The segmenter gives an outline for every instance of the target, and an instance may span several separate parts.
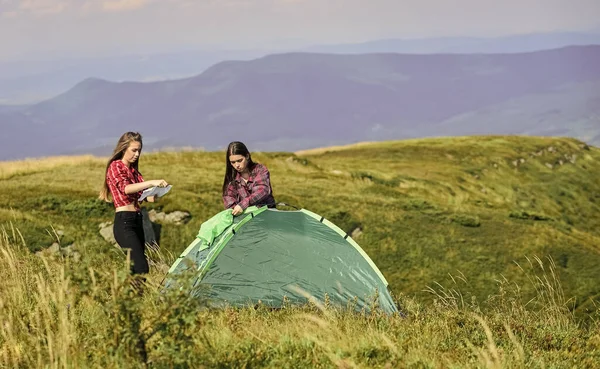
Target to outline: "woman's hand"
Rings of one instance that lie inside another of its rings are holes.
[[[236,216],[243,213],[244,211],[240,205],[236,205],[233,209],[232,211],[232,215]]]
[[[168,186],[168,183],[163,179],[159,179],[157,180],[153,180],[149,181],[152,185],[154,187],[164,187]]]

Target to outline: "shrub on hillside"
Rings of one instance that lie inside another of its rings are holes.
[[[543,214],[530,211],[520,210],[513,210],[509,215],[509,217],[517,219],[525,219],[543,221],[552,220],[552,218]]]
[[[112,204],[105,202],[95,198],[79,199],[69,199],[71,198],[55,195],[46,195],[38,197],[25,199],[23,204],[27,209],[46,211],[58,213],[66,213],[70,216],[83,217],[103,217],[111,215],[113,210]]]
[[[410,199],[405,203],[401,206],[405,210],[427,210],[436,209],[436,207],[432,204],[425,200],[418,198],[413,198],[415,199]]]
[[[479,227],[481,223],[479,217],[475,215],[461,214],[454,214],[449,217],[450,221],[461,225],[467,227]]]
[[[367,172],[352,172],[351,174],[352,178],[362,180],[367,180],[380,185],[391,187],[396,187],[401,183],[401,179],[399,177],[395,177],[391,179],[384,179]]]

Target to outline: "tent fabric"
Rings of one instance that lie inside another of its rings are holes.
[[[227,209],[218,213],[208,220],[204,222],[201,226],[199,231],[196,237],[208,245],[211,245],[216,237],[217,237],[224,231],[232,225],[234,217],[232,214],[232,209]],[[246,215],[259,209],[255,206],[249,206],[245,211]]]
[[[217,214],[207,221],[202,224],[198,233],[197,238],[209,245],[213,243],[214,239],[218,236],[230,226],[233,222],[232,209],[227,209]]]
[[[205,264],[207,260],[205,256],[208,252],[209,245],[214,247],[209,248],[212,254],[225,235],[226,231],[231,232],[232,228],[245,222],[245,217],[249,214],[257,214],[267,208],[258,208],[255,206],[251,206],[244,210],[242,215],[236,217],[232,217],[230,224],[228,218],[222,214],[232,211],[230,210],[225,210],[215,215],[201,225],[200,230],[195,238],[172,265],[167,274],[166,282],[175,282],[176,278],[172,277],[192,268],[199,271],[201,265]],[[216,225],[219,227],[228,223],[228,227],[222,230],[210,230],[208,224]]]
[[[179,274],[192,271],[194,288],[189,291],[194,296],[208,299],[212,305],[219,306],[231,305],[236,306],[254,305],[259,302],[272,307],[281,307],[286,299],[289,303],[304,304],[310,297],[322,302],[326,300],[341,306],[351,306],[355,309],[369,311],[376,306],[389,313],[398,311],[388,290],[387,281],[373,262],[354,240],[333,223],[316,214],[304,209],[296,211],[282,211],[263,207],[246,210],[241,216],[234,217],[228,227],[220,220],[212,218],[203,225],[208,235],[194,240],[171,267],[167,276],[166,288],[182,288],[178,281]],[[210,224],[224,228],[209,233]],[[212,236],[212,243],[206,242],[206,238]]]

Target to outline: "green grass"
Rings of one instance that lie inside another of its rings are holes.
[[[36,257],[18,242],[18,234],[12,227],[0,233],[0,287],[2,324],[0,328],[0,367],[121,368],[172,368],[195,367],[218,368],[244,367],[289,368],[347,368],[396,367],[419,368],[459,367],[501,368],[592,367],[600,358],[599,310],[588,322],[579,322],[574,318],[556,272],[557,266],[552,260],[528,259],[524,265],[515,266],[537,293],[524,304],[521,287],[506,279],[499,281],[492,296],[480,303],[468,292],[469,284],[464,274],[453,275],[446,284],[435,284],[425,290],[433,299],[431,305],[402,294],[398,297],[404,315],[367,314],[342,310],[329,305],[327,301],[273,310],[260,306],[252,308],[215,310],[207,309],[203,301],[189,298],[178,291],[159,292],[158,284],[162,276],[158,271],[166,264],[161,254],[150,253],[152,268],[146,293],[140,298],[131,289],[124,260],[117,261],[100,254],[85,254],[80,262],[59,256]]]
[[[180,300],[162,300],[152,291],[139,303],[128,298],[133,306],[121,306],[120,278],[115,279],[112,270],[123,270],[123,254],[98,235],[98,224],[112,220],[112,206],[96,200],[106,162],[96,159],[53,162],[50,158],[25,166],[0,162],[0,224],[5,234],[2,274],[5,282],[1,311],[15,325],[3,328],[1,359],[9,366],[40,366],[43,361],[74,367],[116,366],[132,355],[130,342],[138,336],[120,339],[135,322],[145,328],[160,324],[162,338],[148,338],[149,354],[157,367],[182,367],[186,363],[201,363],[206,366],[327,367],[473,367],[529,366],[582,367],[596,359],[600,341],[597,331],[600,272],[600,150],[569,138],[499,137],[442,138],[376,143],[298,153],[254,153],[252,158],[269,166],[276,200],[311,210],[330,219],[347,232],[361,228],[356,240],[379,267],[407,314],[407,318],[366,317],[305,307],[276,312],[264,310],[198,311],[194,304],[168,314],[168,306]],[[160,253],[152,265],[152,281],[157,286],[171,262],[193,240],[203,222],[222,209],[220,194],[224,166],[222,153],[192,152],[144,153],[139,167],[146,179],[165,178],[174,189],[158,203],[145,205],[160,211],[188,210],[193,218],[184,225],[163,224]],[[62,289],[62,269],[73,293],[54,291],[78,307],[62,326],[61,309],[42,311],[46,302],[38,283],[45,279],[49,289]],[[74,243],[83,257],[79,264],[58,260],[46,265],[30,254],[58,241],[64,246]],[[102,275],[97,292],[84,292],[91,281],[91,269]],[[124,321],[113,319],[118,309],[126,309]],[[34,324],[31,339],[20,331]],[[60,335],[51,348],[48,335]],[[46,318],[56,325],[39,328]],[[98,353],[94,347],[104,345],[109,351]],[[308,334],[302,327],[315,325]],[[34,314],[48,314],[42,320]]]
[[[597,148],[587,148],[573,139],[518,137],[472,137],[417,140],[366,144],[299,155],[291,153],[255,153],[254,158],[270,167],[276,200],[303,207],[327,217],[349,233],[360,227],[362,233],[356,240],[374,260],[389,281],[392,291],[429,299],[422,291],[424,287],[457,271],[472,275],[472,289],[483,300],[493,291],[489,284],[503,275],[511,276],[513,261],[522,261],[525,256],[551,256],[565,261],[560,269],[566,291],[574,299],[575,308],[600,293],[596,276],[600,275],[598,216],[600,212],[600,154]],[[97,224],[112,220],[112,206],[96,200],[96,193],[103,179],[105,162],[84,157],[86,161],[54,165],[45,162],[2,180],[0,224],[10,222],[23,232],[28,245],[34,251],[50,245],[54,228],[64,231],[65,241],[87,244],[96,250],[107,246],[97,233]],[[176,256],[191,242],[202,222],[222,209],[220,195],[224,159],[222,153],[184,152],[144,154],[139,167],[146,178],[165,178],[174,185],[172,192],[158,203],[147,206],[162,211],[184,210],[191,213],[192,219],[185,225],[163,225],[161,242],[163,248]]]

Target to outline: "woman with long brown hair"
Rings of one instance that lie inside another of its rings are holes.
[[[242,213],[249,205],[275,207],[276,205],[270,180],[270,174],[266,166],[262,164],[253,162],[251,155],[246,146],[242,142],[234,141],[229,144],[226,153],[226,168],[223,185],[223,203],[225,209],[232,208],[232,213],[234,216]]]
[[[138,169],[139,160],[142,150],[142,136],[136,132],[126,132],[119,139],[111,157],[108,161],[105,173],[105,180],[99,196],[102,200],[115,203],[115,215],[113,229],[115,239],[121,248],[130,250],[133,264],[131,268],[132,275],[149,273],[149,268],[145,253],[145,240],[143,228],[141,209],[138,200],[143,190],[156,186],[165,187],[169,184],[163,179],[145,181]],[[148,201],[154,201],[153,197]]]

